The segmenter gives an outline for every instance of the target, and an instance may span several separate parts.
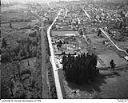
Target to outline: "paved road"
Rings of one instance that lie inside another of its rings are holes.
[[[58,17],[59,14],[60,16],[61,11],[61,9],[58,13],[57,17],[56,17],[50,27],[48,28],[47,33],[47,34],[49,45],[50,50],[51,54],[51,58],[50,58],[53,69],[53,71],[55,82],[55,86],[57,91],[57,95],[58,99],[63,99],[62,91],[61,88],[59,79],[58,72],[55,62],[55,58],[54,60],[55,57],[53,48],[51,40],[50,33],[52,27],[56,21]]]

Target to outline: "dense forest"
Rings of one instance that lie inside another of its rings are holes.
[[[96,68],[97,62],[97,56],[93,54],[89,55],[91,54],[87,54],[87,55],[84,53],[85,54],[81,54],[77,56],[76,57],[70,54],[67,55],[69,56],[64,55],[62,59],[63,69],[65,73],[65,78],[66,76],[67,81],[73,82],[77,84],[82,84],[91,82],[91,81],[95,80],[96,77],[99,73],[98,69]]]

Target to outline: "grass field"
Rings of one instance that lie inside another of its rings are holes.
[[[11,10],[8,8],[6,8],[6,11],[2,11],[1,14],[1,23],[5,23],[10,21],[15,22],[21,22],[26,21],[30,21],[35,19],[36,18],[32,17],[32,15],[28,14],[27,11],[29,9],[24,10],[20,8],[21,9],[14,8]],[[4,9],[3,7],[2,9]],[[25,13],[25,11],[26,11],[26,12]]]
[[[98,99],[102,98],[100,99],[106,98],[106,99],[110,98],[117,99],[115,98],[121,99],[128,98],[128,87],[127,89],[128,83],[128,71],[117,71],[119,72],[111,73],[111,72],[106,74],[103,72],[102,71],[102,76],[99,76],[96,80],[95,82],[88,84],[86,84],[82,86],[76,85],[72,83],[68,83],[64,80],[63,79],[66,96],[66,98],[75,99],[73,98],[82,99],[96,98]],[[74,90],[78,92],[75,93],[73,92]]]
[[[6,11],[17,10],[15,9],[19,10],[23,10],[27,9],[27,5],[17,4],[16,5],[4,6],[2,5],[1,11],[3,12]]]

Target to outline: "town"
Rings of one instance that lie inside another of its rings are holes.
[[[1,22],[1,63],[0,67],[1,73],[1,98],[12,99],[10,98],[29,99],[33,98],[36,99],[103,99],[128,99],[128,31],[128,2],[124,0],[119,2],[115,1],[93,0],[63,1],[59,1],[54,1],[46,3],[37,2],[25,3],[11,3],[13,4],[5,3],[2,4]]]

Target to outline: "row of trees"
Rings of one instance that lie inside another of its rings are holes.
[[[77,56],[76,57],[70,54],[67,55],[67,56],[64,54],[62,59],[63,69],[65,73],[65,76],[67,80],[68,81],[78,84],[82,84],[87,83],[94,80],[95,78],[99,73],[98,69],[96,68],[97,62],[97,56],[93,54],[89,55],[88,53],[87,56],[84,52],[84,54],[81,54]]]

